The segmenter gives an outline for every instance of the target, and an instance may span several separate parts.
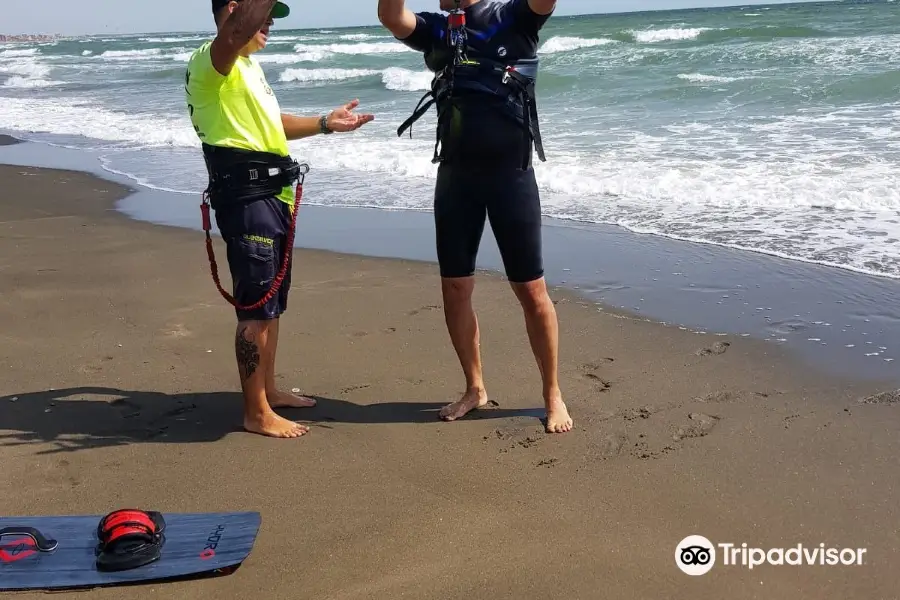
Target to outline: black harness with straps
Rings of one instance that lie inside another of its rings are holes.
[[[412,115],[401,124],[397,131],[399,137],[427,112],[432,105],[437,106],[438,118],[433,164],[447,159],[441,144],[441,139],[446,123],[459,96],[458,92],[471,92],[488,94],[504,101],[497,104],[500,113],[509,118],[513,118],[522,128],[528,139],[523,160],[523,169],[531,165],[531,142],[540,159],[546,162],[539,125],[535,87],[539,62],[538,58],[515,61],[511,64],[486,57],[474,52],[469,45],[466,30],[465,12],[459,8],[459,0],[456,7],[448,16],[448,45],[452,52],[452,59],[441,69],[437,71],[431,83],[430,90],[421,98]]]
[[[206,190],[213,208],[224,203],[233,202],[251,202],[258,199],[279,194],[285,187],[293,185],[300,177],[306,167],[289,156],[283,157],[272,153],[213,146],[203,143],[202,147],[209,178],[208,186]]]

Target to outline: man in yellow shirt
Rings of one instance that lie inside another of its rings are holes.
[[[260,307],[247,311],[267,295],[289,250],[287,241],[295,209],[293,186],[297,179],[297,163],[290,158],[287,141],[319,134],[353,131],[374,119],[373,115],[353,113],[357,99],[321,117],[300,117],[283,114],[259,64],[251,55],[265,47],[273,20],[289,15],[288,5],[274,0],[211,0],[218,35],[192,53],[184,80],[188,113],[202,145],[210,180],[207,192],[221,234],[226,244],[238,322],[235,337],[235,349],[244,400],[244,428],[251,432],[274,437],[295,438],[307,433],[309,429],[275,414],[274,407],[313,407],[315,400],[280,391],[275,387],[274,368],[280,316],[285,310],[290,282],[290,264],[277,294]]]

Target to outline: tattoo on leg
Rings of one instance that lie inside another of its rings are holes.
[[[249,379],[255,372],[259,364],[260,358],[258,346],[253,340],[248,338],[247,326],[240,331],[236,337],[235,343],[236,355],[239,368],[245,379]]]

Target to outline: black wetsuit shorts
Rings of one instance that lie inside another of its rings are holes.
[[[474,275],[477,255],[486,220],[489,219],[508,278],[513,283],[525,283],[541,278],[544,273],[542,254],[541,219],[541,204],[533,167],[526,170],[511,165],[492,168],[474,168],[469,164],[444,163],[439,166],[435,190],[434,207],[437,253],[441,276],[447,279]]]
[[[289,205],[275,197],[271,196],[248,202],[236,201],[217,205],[215,211],[216,222],[226,246],[228,262],[233,284],[232,294],[238,303],[245,306],[254,305],[268,293],[281,267],[287,247],[287,237],[290,230],[292,215]],[[236,309],[237,320],[269,320],[277,318],[286,310],[291,277],[292,263],[289,263],[285,277],[277,293],[264,305],[251,311]]]

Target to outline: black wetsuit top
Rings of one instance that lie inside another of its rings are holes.
[[[442,144],[447,161],[483,165],[487,162],[497,166],[520,163],[531,142],[520,125],[510,117],[503,116],[503,98],[482,93],[456,90],[454,96],[459,112],[454,111],[442,134]],[[484,57],[511,64],[523,59],[535,59],[537,52],[539,31],[551,15],[540,15],[532,11],[526,0],[510,0],[506,2],[490,2],[483,0],[465,8],[468,52],[472,56]],[[416,13],[417,27],[409,37],[399,40],[411,48],[423,52],[426,66],[435,73],[452,61],[454,53],[447,40],[448,18],[445,14],[429,12]]]
[[[460,112],[454,112],[442,136],[444,160],[439,166],[434,202],[437,254],[442,277],[454,278],[474,275],[485,219],[489,219],[508,278],[513,283],[526,283],[543,277],[540,197],[533,168],[523,166],[523,156],[532,150],[532,142],[521,125],[501,112],[496,105],[503,100],[485,93],[470,92],[463,95],[453,94]],[[504,3],[483,0],[465,9],[469,53],[490,56],[509,64],[536,57],[539,32],[550,16],[534,13],[526,0],[510,0]],[[447,14],[419,12],[415,31],[401,42],[424,53],[426,65],[433,71],[439,71],[454,56],[447,42]]]

